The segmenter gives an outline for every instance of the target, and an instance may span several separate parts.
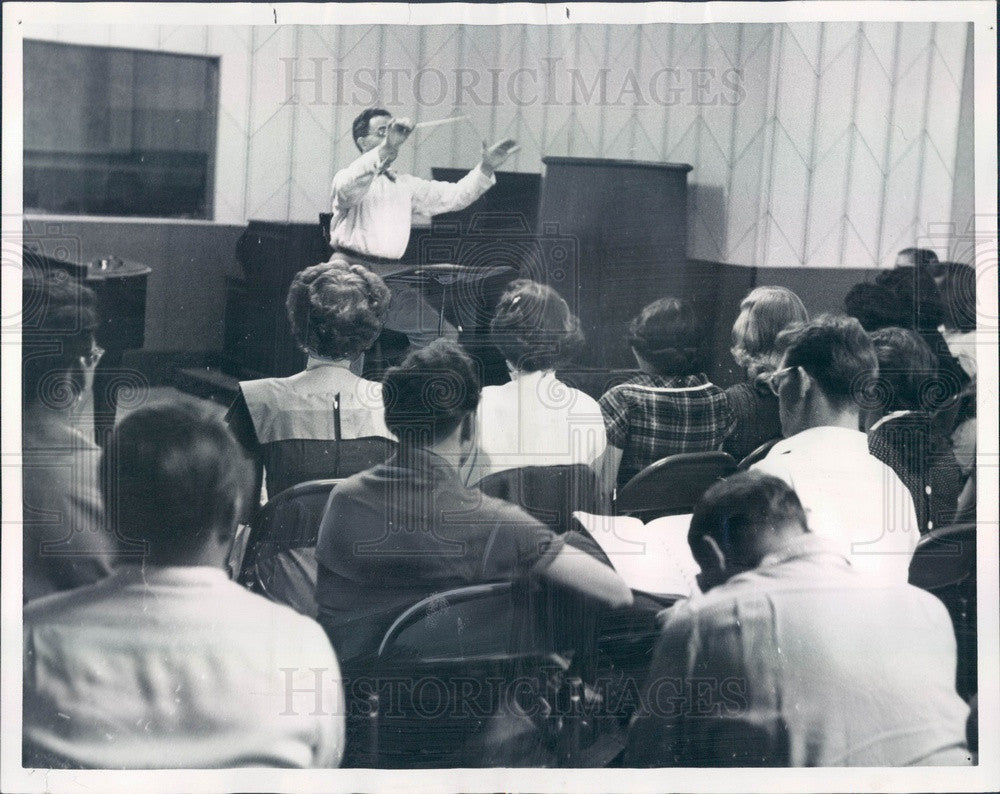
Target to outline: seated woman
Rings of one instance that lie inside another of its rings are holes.
[[[569,360],[582,345],[584,339],[578,319],[572,314],[565,300],[549,287],[529,280],[519,280],[512,283],[500,299],[491,323],[491,337],[506,359],[512,380],[505,385],[483,387],[477,413],[478,454],[468,481],[471,486],[487,475],[518,467],[591,464],[601,455],[606,445],[602,413],[596,401],[583,392],[565,385],[556,377],[555,368]]]
[[[295,340],[308,355],[306,370],[286,378],[270,378],[241,382],[240,394],[227,415],[229,426],[256,464],[256,493],[260,492],[262,474],[266,472],[266,491],[271,497],[304,480],[345,477],[384,460],[394,445],[384,422],[380,384],[359,378],[348,367],[373,344],[385,321],[390,294],[382,279],[362,266],[336,260],[306,268],[297,274],[289,290],[286,307]]]
[[[702,370],[700,350],[701,335],[690,306],[675,298],[667,297],[650,304],[632,321],[629,332],[629,342],[642,373],[608,390],[599,401],[605,420],[608,445],[599,465],[606,488],[623,485],[647,466],[660,459],[674,454],[718,450],[733,428],[733,418],[723,389],[709,382]]]
[[[963,483],[960,469],[948,438],[936,432],[926,402],[939,386],[937,359],[925,341],[915,332],[901,328],[885,328],[871,334],[879,363],[880,388],[876,394],[884,400],[869,416],[868,442],[870,453],[894,470],[912,495],[921,533],[946,525],[953,520]]]
[[[775,286],[762,286],[751,291],[742,301],[739,314],[733,326],[731,352],[736,362],[746,371],[747,380],[729,387],[725,393],[735,421],[735,429],[723,444],[723,449],[739,461],[765,442],[782,436],[778,410],[778,400],[768,385],[767,379],[777,368],[781,355],[775,351],[775,337],[790,323],[808,321],[808,314],[802,302],[796,294],[787,288]]]

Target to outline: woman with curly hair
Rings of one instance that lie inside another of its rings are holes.
[[[519,467],[591,464],[602,454],[606,443],[601,412],[595,400],[583,392],[568,386],[556,378],[556,368],[569,362],[585,341],[580,324],[563,298],[550,287],[527,279],[512,282],[499,301],[490,325],[491,338],[506,360],[511,379],[507,384],[483,388],[477,414],[478,451],[474,468],[469,480],[470,485],[491,474]]]
[[[786,326],[794,322],[807,322],[808,314],[800,298],[788,288],[773,286],[761,286],[752,290],[740,303],[740,312],[733,326],[731,352],[735,361],[746,373],[747,379],[726,389],[726,396],[736,423],[734,430],[723,445],[723,449],[739,461],[767,441],[782,438],[777,399],[765,380],[778,366],[780,355],[775,349],[775,338]]]
[[[226,416],[231,428],[256,465],[258,494],[266,472],[266,490],[270,497],[304,480],[345,477],[384,460],[393,443],[384,422],[381,385],[356,376],[348,367],[374,343],[385,321],[390,294],[382,279],[362,266],[336,259],[306,268],[297,274],[289,289],[286,306],[294,338],[308,356],[306,370],[287,378],[270,378],[240,382],[240,394]]]

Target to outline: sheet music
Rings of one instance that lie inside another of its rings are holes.
[[[624,516],[600,516],[579,511],[573,513],[574,518],[591,534],[607,555],[617,571],[632,589],[660,596],[673,595],[688,597],[699,591],[696,576],[701,571],[688,546],[687,535],[691,514],[663,517],[645,524],[640,519]]]

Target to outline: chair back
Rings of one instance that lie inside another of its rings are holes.
[[[748,454],[740,461],[737,467],[739,471],[744,471],[765,458],[772,448],[782,439],[780,437],[766,441]]]
[[[910,563],[909,582],[914,585],[933,592],[965,582],[976,575],[976,524],[959,524],[933,530],[921,537]]]
[[[564,533],[573,525],[572,512],[579,511],[600,515],[609,513],[609,500],[603,495],[596,475],[590,467],[584,464],[532,466],[509,469],[489,475],[481,480],[477,486],[483,493],[516,504],[558,534]]]
[[[319,214],[319,223],[323,239],[328,243],[330,242],[332,217],[333,217],[332,213],[323,212]]]
[[[964,699],[978,690],[977,580],[976,571],[976,524],[957,524],[928,532],[920,541],[910,562],[909,582],[934,594],[947,608],[954,629],[957,647],[956,689]]]
[[[253,519],[238,581],[251,590],[279,603],[284,603],[302,613],[315,617],[318,609],[315,603],[316,568],[315,549],[320,524],[332,491],[339,480],[328,479],[304,482],[287,489],[268,501]]]
[[[618,493],[614,509],[618,514],[635,516],[647,521],[663,516],[690,513],[701,496],[712,484],[733,474],[737,469],[737,464],[729,454],[720,451],[675,454],[656,462],[637,473]]]

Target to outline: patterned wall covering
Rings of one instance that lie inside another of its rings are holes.
[[[952,222],[953,186],[968,183],[972,149],[959,145],[960,106],[972,98],[962,90],[970,25],[963,23],[795,23],[797,24],[473,26],[92,27],[52,26],[32,32],[34,38],[220,56],[221,63],[215,220],[239,224],[249,218],[311,220],[327,206],[332,173],[355,155],[349,122],[374,93],[369,87],[381,65],[380,101],[418,121],[465,113],[470,121],[418,132],[418,145],[405,148],[399,167],[427,176],[432,166],[470,166],[477,162],[481,138],[517,137],[522,146],[509,168],[539,172],[543,155],[597,156],[691,163],[690,256],[762,267],[891,265],[896,249],[912,244],[930,228]]]

